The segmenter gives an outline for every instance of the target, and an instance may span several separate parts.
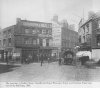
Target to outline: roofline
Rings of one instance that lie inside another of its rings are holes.
[[[90,21],[94,19],[92,18],[89,19],[84,23],[80,26],[82,27],[83,26]]]
[[[13,25],[2,29],[2,31],[4,31],[8,30],[16,25]]]
[[[23,22],[24,21],[25,22],[29,22],[40,23],[51,24],[53,23],[48,22],[44,22],[36,21],[24,20],[20,20]]]
[[[100,20],[100,17],[95,17],[97,18],[91,18],[86,21],[86,22],[81,25],[81,27],[85,25],[87,23],[92,20],[98,19],[99,18]]]

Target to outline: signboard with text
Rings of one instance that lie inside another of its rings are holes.
[[[29,26],[34,27],[39,27],[42,28],[40,27],[47,28],[52,28],[52,25],[49,23],[35,22],[37,23],[33,22],[23,22],[24,27],[25,26],[27,26],[31,27]]]

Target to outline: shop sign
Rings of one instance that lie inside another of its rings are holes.
[[[24,27],[25,26],[38,27],[51,28],[52,28],[52,25],[48,23],[37,23],[31,22],[33,23],[27,22],[23,22]]]

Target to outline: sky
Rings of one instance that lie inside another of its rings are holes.
[[[71,24],[75,24],[76,30],[78,30],[77,27],[79,22],[82,17],[85,17],[83,18],[87,19],[88,13],[88,11],[92,10],[96,11],[100,9],[100,4],[99,6],[100,0],[0,0],[0,27],[3,28],[16,24],[16,18],[19,18],[33,21],[37,21],[50,22],[52,18],[54,15],[58,15],[59,19],[59,21],[64,20],[62,19],[67,19],[68,23]]]

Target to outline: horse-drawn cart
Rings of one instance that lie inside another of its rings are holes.
[[[64,64],[66,64],[67,66],[67,64],[71,65],[73,61],[74,53],[73,51],[67,50],[69,51],[65,51],[63,54]]]

